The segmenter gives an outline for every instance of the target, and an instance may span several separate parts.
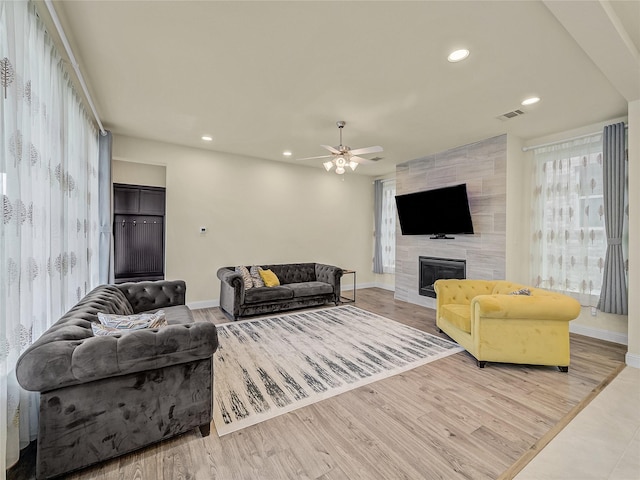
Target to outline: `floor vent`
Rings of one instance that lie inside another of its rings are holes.
[[[497,117],[499,119],[503,121],[505,121],[514,118],[518,116],[524,115],[525,111],[524,113],[523,111],[518,109],[510,112],[508,112]]]

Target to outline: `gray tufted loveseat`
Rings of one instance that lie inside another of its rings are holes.
[[[297,263],[293,264],[259,265],[262,269],[274,271],[280,282],[280,286],[272,287],[256,287],[245,290],[242,276],[235,272],[235,267],[222,267],[216,272],[221,283],[220,292],[220,307],[229,316],[235,320],[241,317],[271,313],[300,308],[323,305],[329,302],[338,303],[340,298],[341,280],[344,270],[335,266],[317,263]]]
[[[155,281],[99,286],[89,293],[24,352],[19,359],[16,368],[17,379],[24,389],[40,392],[40,411],[36,474],[38,479],[54,477],[137,449],[198,427],[203,435],[209,435],[211,418],[213,386],[212,357],[218,345],[217,331],[214,324],[207,322],[195,323],[190,309],[185,305],[186,286],[184,281]],[[165,310],[168,325],[158,329],[137,330],[114,336],[93,336],[91,322],[97,322],[97,312],[126,315],[159,309]]]

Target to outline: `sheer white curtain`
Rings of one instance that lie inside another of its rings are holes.
[[[374,218],[375,222],[374,243],[373,273],[395,273],[395,239],[396,217],[395,194],[395,180],[391,179],[374,181]]]
[[[396,187],[395,180],[383,180],[383,198],[382,211],[381,234],[382,253],[383,273],[395,273],[396,217],[396,208],[395,199]]]
[[[606,236],[604,222],[602,147],[602,134],[592,136],[534,150],[534,182],[532,208],[532,226],[531,261],[532,283],[536,286],[565,293],[579,300],[582,305],[596,306],[600,295],[606,249]]]
[[[2,220],[0,224],[0,439],[0,468],[2,472],[18,460],[19,450],[37,435],[37,395],[20,389],[15,377],[15,365],[20,354],[82,296],[97,284],[98,266],[97,244],[98,136],[62,68],[62,63],[30,2],[0,1],[0,180],[0,195],[2,202]]]

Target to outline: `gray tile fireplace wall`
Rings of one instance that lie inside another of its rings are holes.
[[[426,235],[402,235],[398,222],[396,226],[396,249],[395,298],[412,303],[435,308],[435,299],[419,295],[419,256],[466,260],[466,277],[473,279],[504,279],[506,260],[506,188],[507,136],[503,135],[399,164],[396,168],[396,194],[401,195],[436,188],[466,183],[474,229],[474,235],[453,235],[454,240],[435,240]],[[446,208],[445,204],[432,208]]]

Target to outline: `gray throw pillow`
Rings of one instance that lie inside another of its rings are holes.
[[[248,269],[244,266],[236,266],[235,268],[235,272],[241,274],[243,281],[245,290],[247,290],[253,287],[254,286],[253,279]]]
[[[259,272],[263,268],[253,265],[250,270],[250,274],[252,278],[254,288],[255,287],[264,287],[265,285],[259,273]]]

